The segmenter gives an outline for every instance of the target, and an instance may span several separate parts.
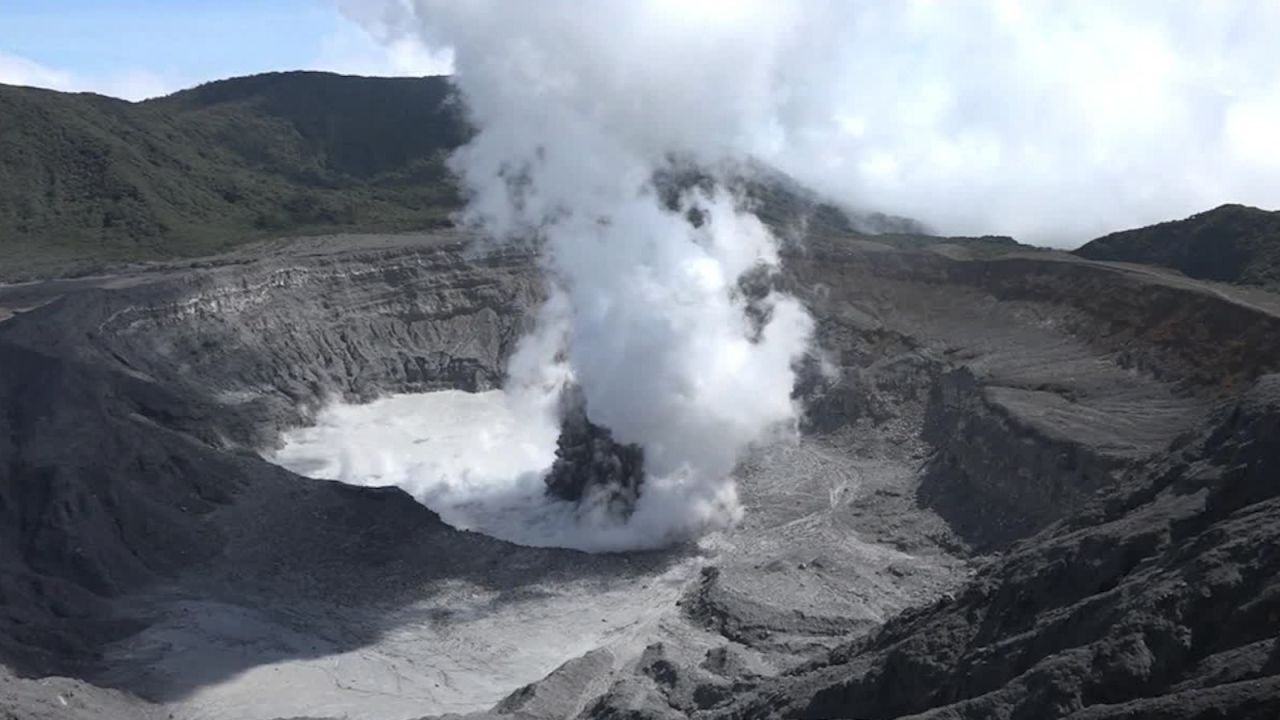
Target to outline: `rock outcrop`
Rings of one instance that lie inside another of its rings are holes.
[[[561,401],[562,426],[556,452],[556,459],[545,479],[548,494],[564,500],[585,503],[621,520],[630,515],[639,496],[644,478],[644,456],[642,447],[615,442],[610,430],[591,422],[588,417],[585,397],[576,385],[566,389]]]
[[[1272,717],[1280,708],[1277,686],[1280,630],[1280,475],[1280,375],[1262,377],[1241,399],[1222,412],[1212,428],[1157,466],[1130,472],[1115,491],[1101,494],[1084,509],[990,563],[960,595],[907,613],[866,638],[834,650],[828,660],[768,686],[749,713],[811,718],[842,717],[892,718],[907,715],[936,718],[1037,717]]]

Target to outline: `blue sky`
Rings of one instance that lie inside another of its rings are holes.
[[[0,0],[0,83],[34,85],[63,90],[88,90],[134,99],[161,94],[209,80],[272,70],[311,69],[374,75],[434,74],[448,70],[448,60],[414,46],[380,44],[340,13],[333,0],[222,0],[218,2],[181,0]]]

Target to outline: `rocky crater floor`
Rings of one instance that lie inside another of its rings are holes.
[[[365,402],[388,394],[494,390],[542,295],[542,280],[527,253],[479,248],[460,234],[345,236],[281,241],[194,264],[105,277],[0,287],[0,714],[20,718],[389,718],[761,718],[1277,718],[1280,702],[1280,299],[1148,270],[1045,252],[974,253],[960,240],[904,249],[866,239],[818,241],[786,251],[782,281],[818,319],[817,348],[796,391],[805,411],[800,437],[757,447],[736,471],[746,515],[736,528],[662,551],[608,555],[519,546],[452,527],[401,490],[309,479],[262,459],[288,429],[307,426],[329,402]]]

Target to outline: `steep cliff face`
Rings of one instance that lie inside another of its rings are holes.
[[[175,387],[247,416],[254,425],[224,429],[239,443],[265,439],[280,423],[297,423],[325,400],[368,399],[382,393],[454,388],[480,390],[501,386],[506,359],[524,330],[526,313],[538,303],[543,287],[531,257],[518,251],[481,253],[468,250],[461,235],[447,233],[417,236],[346,238],[337,252],[322,241],[305,241],[305,252],[285,246],[257,261],[228,260],[226,265],[197,272],[176,272],[132,287],[75,293],[5,324],[3,336],[11,341],[162,386]],[[79,332],[48,333],[51,324],[78,328]],[[255,427],[269,434],[254,438],[244,434]]]
[[[1055,436],[1035,426],[1009,407],[1029,391],[982,386],[967,368],[960,368],[939,376],[932,389],[921,436],[936,449],[921,484],[920,500],[930,506],[945,507],[955,529],[984,550],[1003,545],[1032,533],[1080,508],[1101,490],[1115,486],[1115,473],[1124,467],[1124,458],[1070,436]],[[1061,403],[1034,397],[1030,399],[1052,407]]]
[[[1119,475],[1164,453],[1202,426],[1213,406],[1264,374],[1280,370],[1280,313],[1195,288],[1166,284],[1159,278],[1061,259],[1053,255],[968,259],[941,252],[902,253],[868,242],[818,247],[789,259],[792,282],[819,317],[818,341],[828,373],[809,372],[797,393],[804,399],[811,432],[839,433],[843,427],[907,425],[905,435],[924,442],[929,454],[921,469],[917,500],[941,513],[965,541],[982,550],[998,549],[1080,509],[1097,493],[1116,487]]]
[[[934,718],[1031,717],[1271,717],[1280,705],[1276,690],[1280,555],[1273,551],[1280,536],[1280,488],[1275,481],[1280,455],[1274,434],[1280,426],[1280,375],[1263,376],[1241,399],[1220,413],[1213,427],[1168,459],[1126,476],[1120,489],[1097,496],[1087,507],[991,564],[957,597],[903,615],[866,639],[834,651],[830,659],[780,684],[773,697],[787,697],[788,709],[770,710],[792,717],[896,717],[908,714]]]

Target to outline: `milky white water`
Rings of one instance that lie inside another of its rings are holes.
[[[432,509],[452,526],[481,532],[526,545],[562,545],[565,539],[554,532],[564,527],[545,522],[572,511],[571,505],[546,499],[543,477],[554,461],[559,424],[549,407],[522,405],[502,391],[474,393],[451,390],[431,393],[394,395],[362,405],[334,404],[321,411],[314,426],[294,429],[283,434],[283,445],[269,459],[302,475],[366,486],[399,486]]]
[[[432,393],[395,395],[363,405],[333,404],[319,414],[316,426],[291,430],[284,435],[284,447],[274,455],[275,461],[302,474],[360,485],[397,485],[415,493],[449,502],[490,491],[496,486],[518,485],[523,477],[538,482],[553,460],[558,430],[552,418],[540,424],[537,414],[518,419],[502,390],[472,394],[453,390]]]
[[[365,486],[398,486],[439,514],[447,524],[528,546],[573,548],[590,551],[610,551],[658,547],[690,532],[685,528],[696,513],[711,513],[686,495],[683,477],[649,478],[640,505],[627,523],[601,513],[597,505],[590,509],[546,496],[543,478],[554,462],[559,426],[554,394],[509,394],[499,390],[473,394],[453,390],[421,394],[394,395],[362,405],[333,404],[319,413],[313,426],[289,430],[282,435],[282,447],[267,456],[269,460],[305,476]]]
[[[655,639],[689,635],[675,605],[701,564],[697,557],[658,566],[649,572],[620,572],[616,559],[537,553],[531,562],[600,569],[543,583],[536,578],[516,593],[459,578],[435,585],[420,601],[395,611],[380,607],[372,621],[365,608],[310,606],[294,602],[282,610],[176,598],[167,609],[167,619],[110,648],[110,662],[147,677],[206,678],[212,669],[238,669],[219,682],[204,682],[166,708],[181,720],[260,719],[306,714],[360,720],[404,720],[429,714],[486,710],[517,687],[539,680],[566,660],[603,646],[621,657],[633,656]],[[554,460],[559,424],[555,409],[558,387],[541,393],[455,392],[392,396],[362,405],[333,404],[319,413],[313,426],[288,431],[269,459],[302,475],[370,486],[397,485],[440,514],[446,522],[525,545],[574,547],[591,550],[635,547],[644,528],[581,516],[576,505],[547,498],[542,478]],[[380,628],[376,642],[352,648],[328,639],[373,621]]]

